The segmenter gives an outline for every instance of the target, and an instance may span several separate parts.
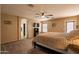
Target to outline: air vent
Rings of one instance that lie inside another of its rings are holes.
[[[32,4],[28,4],[29,7],[34,7],[34,5]]]

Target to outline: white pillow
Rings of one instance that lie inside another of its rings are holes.
[[[71,32],[67,34],[67,39],[70,40],[73,38],[78,37],[79,37],[79,30],[75,30],[71,31]]]

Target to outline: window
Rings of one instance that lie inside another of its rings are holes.
[[[74,30],[75,22],[74,21],[71,21],[67,22],[67,33],[68,33],[73,30]]]
[[[43,32],[48,32],[47,24],[43,24]]]

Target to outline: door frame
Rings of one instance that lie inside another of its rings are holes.
[[[26,28],[27,26],[26,30],[27,34],[26,32],[26,38],[23,39],[29,38],[28,37],[28,22],[27,18],[20,18],[19,25],[19,40],[22,40],[21,33],[21,23],[22,19],[26,19]]]

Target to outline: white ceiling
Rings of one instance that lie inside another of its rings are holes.
[[[14,4],[16,5],[10,4],[6,4],[8,5],[1,5],[2,7],[2,11],[0,12],[4,13],[18,16],[25,17],[32,19],[34,19],[36,13],[39,13],[39,11],[42,12],[44,11],[48,14],[53,14],[54,16],[52,17],[57,18],[63,17],[72,16],[79,15],[79,4],[34,4],[34,7],[30,7],[26,4]]]

